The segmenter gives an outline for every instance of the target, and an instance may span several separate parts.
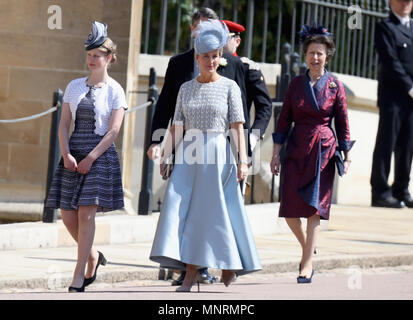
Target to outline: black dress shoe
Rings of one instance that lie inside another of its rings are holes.
[[[213,277],[209,274],[207,269],[200,269],[199,271],[202,281],[202,283],[207,284],[212,284],[218,281],[218,278],[214,277]]]
[[[98,251],[99,256],[98,258],[98,262],[95,269],[94,274],[91,278],[84,278],[84,287],[85,287],[93,283],[96,279],[97,274],[97,270],[100,264],[101,265],[106,265],[107,261],[106,259],[102,253]]]
[[[70,293],[74,293],[83,292],[85,291],[85,283],[83,283],[83,285],[79,288],[70,286],[68,289],[69,294]]]
[[[182,285],[184,281],[184,279],[186,275],[186,271],[182,271],[180,277],[178,279],[173,281],[171,285],[174,286],[182,286]]]
[[[407,207],[412,208],[413,208],[413,200],[409,194],[401,197],[394,197],[398,200],[403,202]]]
[[[310,278],[305,277],[307,276],[300,276],[297,278],[297,282],[298,284],[311,283],[312,281],[312,279],[314,275],[314,268],[310,277]]]
[[[372,207],[377,207],[396,208],[402,208],[404,207],[403,203],[399,200],[391,196],[390,196],[386,198],[373,198],[372,201]]]

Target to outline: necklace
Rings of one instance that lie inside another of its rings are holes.
[[[309,73],[309,76],[312,82],[316,82],[324,75],[322,74],[318,76],[314,77]]]
[[[104,86],[106,83],[107,85],[107,80],[108,80],[107,78],[102,81],[97,82],[99,83],[93,84],[88,84],[89,78],[86,78],[86,85],[89,87],[91,87],[95,89],[96,88],[100,88]]]

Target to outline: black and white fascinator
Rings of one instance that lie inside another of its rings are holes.
[[[105,41],[107,38],[107,26],[106,24],[95,21],[92,24],[92,28],[91,32],[88,36],[88,38],[85,42],[85,48],[87,51],[96,48],[100,47]]]

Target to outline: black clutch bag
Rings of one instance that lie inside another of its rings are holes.
[[[163,180],[167,180],[170,176],[173,170],[174,164],[174,158],[173,154],[170,158],[166,159],[165,158],[165,162],[161,164],[161,170],[162,178]]]
[[[336,165],[339,176],[343,176],[344,172],[344,163],[342,153],[341,151],[337,146],[336,149],[335,153],[333,157]]]

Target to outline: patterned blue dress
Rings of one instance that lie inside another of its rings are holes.
[[[182,85],[178,95],[174,119],[174,124],[183,124],[185,128],[185,135],[175,154],[175,165],[169,180],[150,256],[151,260],[159,263],[162,268],[185,269],[185,264],[192,264],[202,268],[212,268],[236,271],[238,275],[260,270],[261,265],[246,212],[242,195],[237,179],[237,165],[226,134],[231,122],[244,122],[240,90],[235,81],[222,77],[215,82],[202,84],[195,79]]]
[[[59,163],[54,176],[49,192],[45,207],[67,210],[78,210],[79,205],[98,205],[97,212],[101,211],[105,212],[120,209],[124,207],[122,182],[120,165],[118,155],[114,144],[112,144],[93,164],[88,174],[81,174],[69,170],[64,167],[63,158]],[[74,156],[78,163],[92,151],[104,137],[95,133],[95,123],[94,98],[95,90],[102,89],[89,86],[89,91],[79,104],[76,112],[75,127],[69,141],[70,154]]]

